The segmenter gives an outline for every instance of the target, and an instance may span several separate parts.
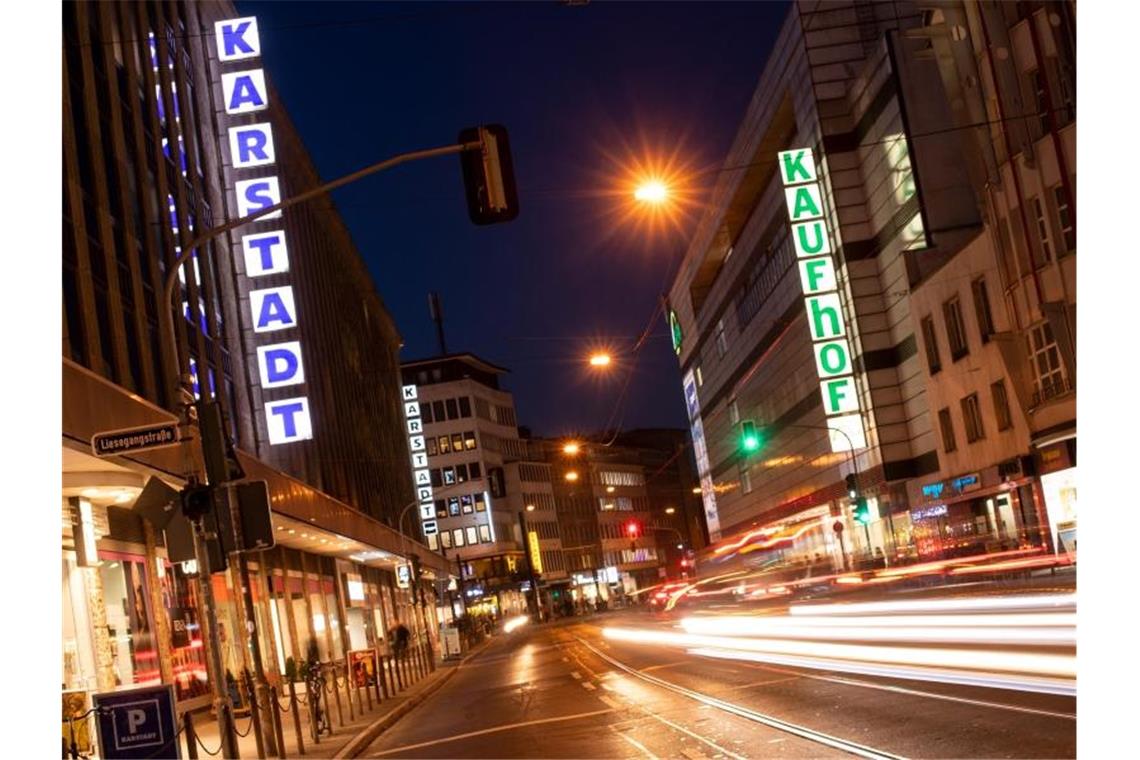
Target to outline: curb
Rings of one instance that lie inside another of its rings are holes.
[[[493,639],[488,639],[470,652],[454,667],[424,686],[415,694],[411,696],[403,703],[378,718],[372,723],[363,729],[332,757],[338,759],[356,757],[383,733],[405,715],[410,712],[446,683],[469,660],[487,648]]]

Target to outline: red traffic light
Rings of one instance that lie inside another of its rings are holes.
[[[641,533],[641,527],[639,523],[635,521],[631,521],[626,524],[626,532],[629,537],[634,538],[638,537]]]

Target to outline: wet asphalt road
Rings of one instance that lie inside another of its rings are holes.
[[[829,737],[855,743],[877,756],[940,758],[1020,757],[1045,758],[1075,757],[1076,745],[1075,699],[1069,697],[841,674],[703,658],[670,649],[602,640],[602,625],[641,625],[649,622],[643,613],[610,614],[582,622],[525,627],[496,639],[468,662],[437,692],[373,743],[362,756],[424,758],[809,758],[857,756],[852,750],[828,745]],[[690,691],[688,696],[633,676],[622,665]],[[756,720],[756,714],[809,729],[807,737]],[[694,699],[693,694],[712,697],[741,710],[745,716]]]

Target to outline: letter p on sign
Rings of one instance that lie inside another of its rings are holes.
[[[128,733],[133,734],[138,733],[139,729],[146,721],[146,713],[143,709],[133,708],[127,711],[127,715]]]

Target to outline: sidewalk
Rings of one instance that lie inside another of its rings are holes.
[[[334,734],[321,736],[319,744],[313,742],[308,723],[308,707],[303,704],[298,704],[298,716],[304,757],[317,758],[354,757],[385,729],[417,705],[449,679],[463,661],[483,648],[483,644],[478,646],[462,659],[436,663],[436,669],[398,693],[377,703],[374,692],[371,711],[363,694],[363,712],[354,697],[351,719],[346,693],[340,692],[341,707],[338,712],[336,699],[330,695],[327,699]],[[221,741],[217,721],[206,712],[194,715],[194,729],[198,739],[196,756],[201,760],[220,756]],[[284,748],[278,757],[296,758],[303,756],[298,747],[297,728],[291,709],[280,713]],[[237,732],[247,734],[238,738],[238,750],[243,760],[258,758],[256,738],[251,728],[251,717],[247,714],[236,719]],[[181,746],[184,759],[193,757],[183,732]],[[288,705],[288,696],[280,696],[279,705]],[[267,757],[275,756],[266,752]]]

